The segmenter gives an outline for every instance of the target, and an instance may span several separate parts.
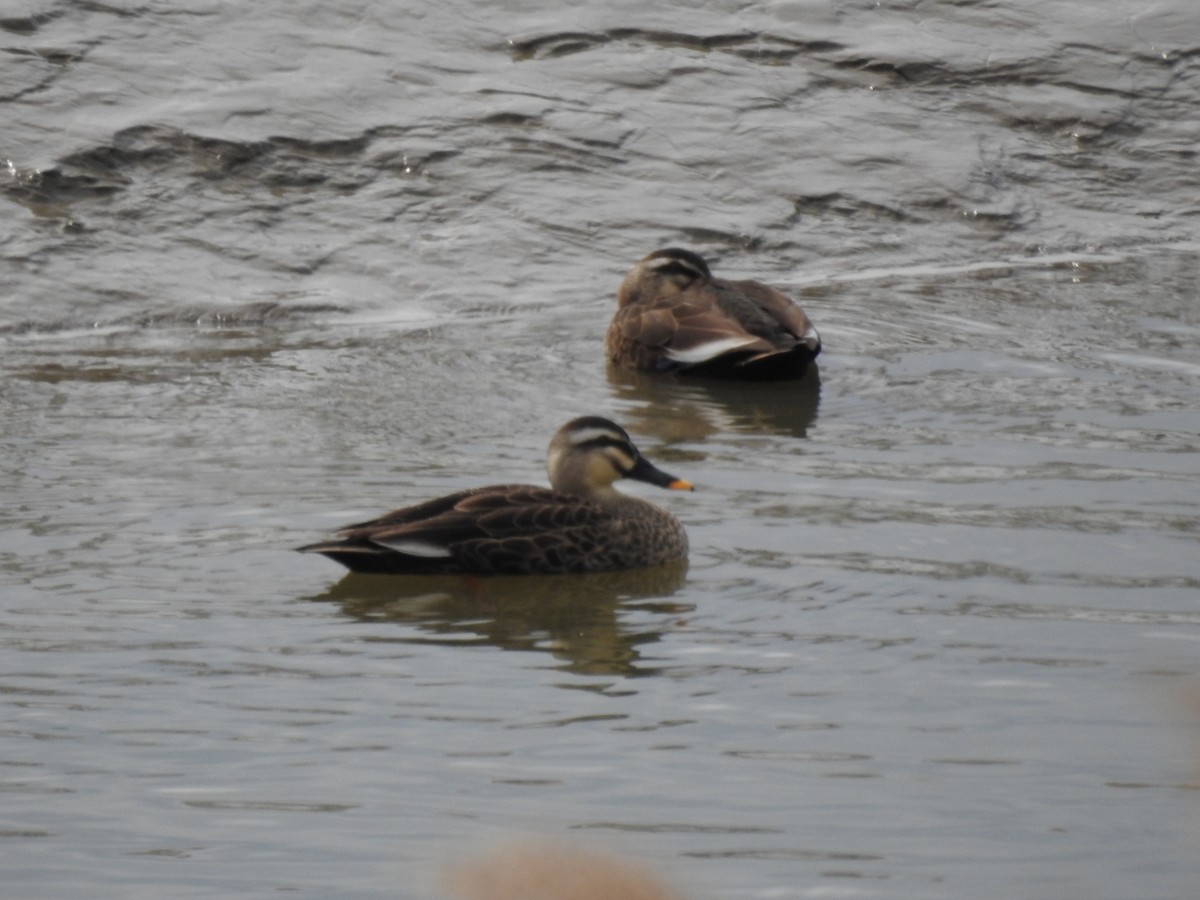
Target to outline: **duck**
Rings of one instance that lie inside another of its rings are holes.
[[[640,260],[624,278],[617,292],[618,308],[608,328],[605,341],[607,360],[618,368],[645,373],[670,373],[750,380],[780,380],[801,378],[822,349],[819,333],[802,309],[784,293],[758,281],[714,278],[706,261],[696,252],[675,247],[656,250]]]
[[[654,503],[618,492],[612,485],[622,477],[673,490],[693,490],[693,484],[658,469],[641,454],[625,430],[604,416],[580,416],[561,426],[549,443],[547,462],[550,488],[521,484],[494,485],[469,489],[386,513],[378,518],[342,528],[335,538],[297,548],[300,552],[322,554],[354,572],[380,574],[453,574],[472,575],[592,573],[664,565],[687,559],[688,545],[685,529],[676,517]]]

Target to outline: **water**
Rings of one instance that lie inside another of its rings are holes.
[[[1047,3],[543,5],[191,4],[189,9],[17,1],[0,14],[4,178],[0,238],[0,642],[0,852],[8,891],[18,897],[431,896],[440,864],[517,833],[545,835],[643,858],[695,897],[1176,898],[1195,895],[1200,614],[1197,528],[1200,244],[1195,176],[1200,15],[1187,3]],[[687,525],[693,549],[687,571],[487,582],[355,578],[288,549],[401,503],[491,481],[542,481],[545,444],[556,426],[580,412],[613,415],[655,461],[698,485],[691,496],[628,488],[670,507]],[[820,382],[760,387],[645,382],[605,371],[600,346],[620,276],[645,252],[670,243],[694,247],[727,277],[760,277],[795,293],[823,333]]]

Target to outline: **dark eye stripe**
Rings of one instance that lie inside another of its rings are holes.
[[[621,428],[607,419],[592,416],[580,418],[571,423],[567,438],[572,452],[588,454],[595,453],[604,453],[616,469],[623,474],[636,464],[639,454],[632,442]]]
[[[654,270],[669,275],[682,275],[693,279],[700,278],[711,278],[711,273],[705,260],[696,253],[678,248],[673,248],[654,252],[646,259]]]
[[[702,273],[692,266],[686,263],[672,260],[670,263],[655,267],[657,272],[669,275],[680,275],[692,279],[697,279],[702,277]]]
[[[628,455],[634,455],[634,449],[628,441],[606,435],[596,436],[582,442],[573,444],[574,449],[584,449],[588,450],[608,448],[615,448]]]

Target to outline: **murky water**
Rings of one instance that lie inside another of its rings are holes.
[[[7,891],[18,897],[428,896],[440,862],[517,832],[613,848],[648,860],[696,897],[1184,898],[1200,880],[1200,729],[1187,713],[1200,679],[1200,297],[1197,180],[1200,14],[1187,3],[823,3],[619,5],[451,4],[420,11],[373,3],[134,6],[20,1],[1,16],[0,271],[0,848]],[[463,580],[355,578],[288,549],[393,506],[487,481],[543,481],[544,446],[555,427],[578,413],[609,414],[627,426],[650,457],[698,485],[691,496],[628,488],[668,506],[687,524],[693,550],[688,569],[583,578]],[[694,247],[723,275],[762,277],[795,293],[825,338],[818,382],[762,386],[646,382],[605,371],[600,345],[620,276],[642,254],[667,243]]]

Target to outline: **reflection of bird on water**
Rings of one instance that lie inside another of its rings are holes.
[[[820,397],[820,381],[815,366],[801,382],[760,382],[662,379],[609,366],[609,380],[618,397],[631,403],[624,415],[639,430],[664,442],[701,441],[713,435],[730,432],[764,434],[783,434],[804,438],[817,416]]]
[[[648,670],[639,663],[639,647],[659,640],[662,631],[643,623],[636,632],[622,622],[621,611],[630,607],[673,615],[691,609],[665,600],[684,583],[686,561],[668,565],[616,572],[557,576],[508,576],[484,579],[470,576],[433,576],[381,577],[351,573],[314,600],[338,602],[346,614],[363,621],[409,623],[431,636],[420,641],[456,645],[483,643],[510,650],[543,650],[568,663],[567,669],[583,674],[643,674]]]
[[[672,889],[646,868],[628,861],[594,851],[555,846],[545,843],[516,843],[451,869],[445,880],[450,895],[461,900],[682,900],[682,895]]]
[[[687,535],[672,514],[650,502],[618,493],[611,485],[620,478],[629,478],[672,489],[691,490],[691,485],[656,468],[642,456],[623,429],[607,419],[590,416],[573,419],[557,431],[550,444],[547,463],[552,489],[523,485],[501,485],[471,489],[389,513],[377,519],[347,527],[335,539],[298,548],[304,552],[323,553],[354,571],[402,574],[468,573],[476,575],[597,572],[661,565],[687,558]]]
[[[617,296],[618,309],[606,333],[606,355],[611,362],[623,368],[648,373],[674,373],[725,378],[763,380],[794,379],[802,377],[821,350],[820,335],[800,307],[781,291],[754,280],[732,281],[713,277],[705,260],[694,252],[676,248],[655,251],[638,262],[620,285]]]

